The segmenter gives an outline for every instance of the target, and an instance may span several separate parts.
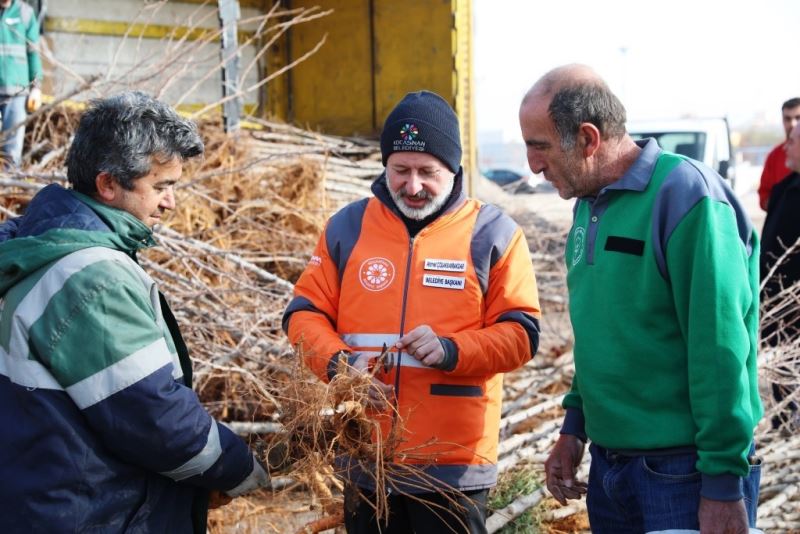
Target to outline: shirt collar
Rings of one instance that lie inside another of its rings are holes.
[[[654,169],[661,151],[655,139],[650,138],[636,141],[635,143],[642,149],[638,157],[625,173],[616,181],[603,188],[600,193],[606,190],[613,190],[644,191],[649,183]]]

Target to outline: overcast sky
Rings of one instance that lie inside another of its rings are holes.
[[[665,118],[689,115],[700,117],[728,116],[734,127],[757,122],[780,130],[780,105],[789,97],[800,96],[800,0],[673,0],[664,4],[642,0],[473,0],[475,32],[474,44],[477,124],[479,133],[500,130],[513,141],[519,134],[517,114],[520,99],[537,78],[555,66],[576,61],[596,68],[626,105],[629,119]]]

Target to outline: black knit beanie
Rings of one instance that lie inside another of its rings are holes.
[[[395,107],[386,119],[380,140],[383,166],[386,166],[389,157],[393,152],[404,151],[424,152],[435,156],[453,172],[457,173],[461,163],[462,151],[460,141],[460,132],[457,116],[449,104],[441,96],[429,91],[420,91],[407,94]]]

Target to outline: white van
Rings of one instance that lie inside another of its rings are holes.
[[[628,121],[627,130],[634,139],[639,139],[651,137],[656,139],[660,147],[668,151],[681,154],[704,163],[716,171],[724,178],[729,181],[731,188],[735,190],[735,160],[730,138],[730,132],[727,118],[716,118],[712,119],[686,119],[635,121]]]

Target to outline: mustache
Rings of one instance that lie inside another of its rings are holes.
[[[398,196],[401,198],[408,198],[414,200],[425,200],[433,198],[433,195],[425,189],[422,189],[418,192],[416,194],[410,195],[402,188],[398,192]]]

